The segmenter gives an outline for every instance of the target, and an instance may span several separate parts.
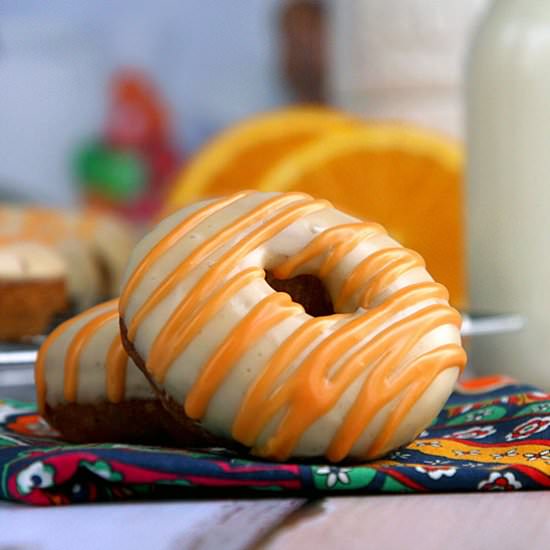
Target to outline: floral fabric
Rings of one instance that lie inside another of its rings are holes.
[[[379,460],[359,465],[338,465],[297,463],[277,464],[235,455],[223,449],[209,449],[202,452],[119,444],[73,445],[64,444],[35,411],[34,405],[8,400],[0,401],[0,498],[37,505],[69,504],[77,502],[157,498],[171,498],[212,494],[236,496],[262,493],[268,497],[274,492],[312,495],[339,492],[372,493],[394,493],[444,491],[503,491],[550,488],[550,395],[501,377],[469,381],[458,387],[437,419],[417,440]]]

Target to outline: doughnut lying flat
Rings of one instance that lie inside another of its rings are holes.
[[[128,266],[119,303],[124,346],[161,393],[167,406],[182,421],[194,420],[214,436],[231,439],[251,449],[253,454],[277,460],[324,455],[330,461],[374,458],[412,440],[435,417],[446,400],[466,359],[459,335],[460,315],[448,305],[448,292],[430,277],[419,255],[398,245],[379,225],[354,218],[335,209],[331,204],[300,193],[245,192],[192,205],[165,219],[136,246]],[[320,278],[330,296],[335,314],[312,317],[286,293],[276,291],[266,282],[266,272],[280,281],[305,274]]]
[[[126,262],[135,243],[135,236],[131,227],[109,214],[90,211],[68,211],[31,206],[0,205],[0,239],[9,239],[13,242],[30,240],[48,245],[62,256],[65,261],[70,293],[74,306],[81,310],[94,304],[104,298],[117,296]]]
[[[0,239],[13,242],[29,241],[36,242],[49,246],[63,258],[65,264],[68,292],[73,305],[79,310],[89,307],[98,301],[100,295],[101,279],[99,268],[96,264],[91,246],[76,235],[73,231],[69,231],[62,215],[56,211],[44,208],[19,206],[0,204]]]
[[[38,401],[40,412],[53,427],[57,429],[66,440],[79,443],[114,441],[148,443],[175,443],[187,445],[200,440],[200,434],[192,432],[192,426],[181,428],[163,408],[143,375],[128,357],[122,345],[118,328],[118,304],[115,299],[84,312],[59,326],[49,336],[40,349],[35,374]]]
[[[12,241],[3,242],[0,236],[0,341],[15,341],[44,333],[53,322],[56,316],[63,313],[68,308],[67,275],[64,261],[56,251],[36,242]]]

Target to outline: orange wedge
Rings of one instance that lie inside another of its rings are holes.
[[[304,191],[315,196],[328,199],[341,209],[359,217],[375,220],[385,226],[390,234],[405,246],[421,253],[433,277],[447,287],[454,305],[461,308],[466,302],[462,182],[463,166],[463,152],[459,145],[435,133],[404,125],[371,123],[358,128],[339,129],[289,152],[264,175],[259,184],[260,189],[266,191]]]
[[[173,192],[167,203],[167,210],[172,210],[201,198],[225,194],[247,188],[255,188],[259,179],[289,153],[309,142],[321,135],[360,123],[341,113],[320,107],[295,107],[260,115],[240,123],[221,133],[199,151],[176,179]]]

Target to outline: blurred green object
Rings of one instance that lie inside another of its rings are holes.
[[[112,149],[100,143],[94,142],[82,148],[77,154],[75,165],[76,174],[82,186],[95,194],[112,201],[119,203],[129,201],[138,197],[146,186],[149,176],[149,171],[146,163],[139,153],[133,151]]]

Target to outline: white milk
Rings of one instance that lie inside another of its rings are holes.
[[[472,28],[487,5],[487,0],[339,0],[327,3],[329,10],[328,30],[329,80],[329,91],[332,103],[369,119],[386,119],[408,121],[439,130],[455,137],[463,137],[462,88],[463,63],[469,36]]]
[[[527,315],[528,323],[524,332],[509,335],[489,336],[473,340],[470,358],[475,369],[482,373],[505,372],[525,382],[530,382],[550,389],[550,0],[496,0],[479,30],[471,53],[468,70],[467,103],[468,185],[468,226],[470,293],[472,308],[480,310],[518,312]]]

